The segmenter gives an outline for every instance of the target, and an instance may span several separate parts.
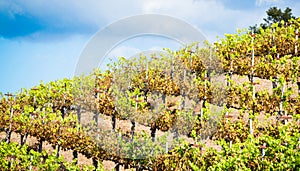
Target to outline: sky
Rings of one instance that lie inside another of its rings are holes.
[[[0,92],[16,92],[23,88],[29,88],[37,84],[41,81],[46,82],[63,78],[73,78],[81,53],[92,38],[100,30],[121,19],[132,16],[144,14],[160,14],[175,17],[188,23],[201,32],[209,42],[213,42],[217,40],[226,33],[235,33],[237,28],[247,28],[252,25],[262,23],[266,15],[266,10],[271,7],[275,6],[283,10],[287,7],[292,8],[293,16],[300,16],[300,0],[163,0],[112,0],[108,1],[100,0],[63,0],[28,0],[24,1],[20,0],[0,0]],[[161,49],[164,47],[170,48],[175,50],[181,47],[182,45],[164,37],[149,35],[143,35],[129,39],[118,44],[107,54],[107,58],[114,58],[120,56],[124,56],[129,57],[143,51]],[[140,27],[136,23],[133,27]],[[142,26],[143,22],[139,25]]]

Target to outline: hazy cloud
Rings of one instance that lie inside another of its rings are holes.
[[[269,5],[282,3],[285,1],[283,0],[256,0],[256,5],[258,6],[265,5]]]

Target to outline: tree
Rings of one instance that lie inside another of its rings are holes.
[[[279,26],[281,26],[281,21],[288,22],[291,18],[295,18],[296,17],[292,15],[292,9],[288,7],[282,12],[282,10],[276,7],[272,7],[266,11],[267,15],[267,18],[264,18],[265,23],[261,23],[260,26],[261,27],[264,29],[268,28],[269,27],[274,23],[279,23]],[[258,29],[257,24],[253,25],[255,26],[251,26],[250,25],[249,30],[254,32],[256,33],[259,32],[259,27]]]

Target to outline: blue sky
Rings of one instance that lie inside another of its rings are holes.
[[[0,92],[15,92],[19,90],[23,87],[28,88],[37,84],[42,80],[46,82],[66,77],[71,78],[74,74],[75,68],[80,54],[87,43],[96,32],[109,24],[126,17],[142,14],[160,14],[172,16],[185,21],[189,23],[201,31],[210,42],[217,40],[216,36],[222,37],[223,33],[234,33],[237,28],[246,28],[257,23],[261,23],[266,16],[265,11],[271,7],[276,6],[282,9],[288,7],[292,7],[294,16],[300,16],[300,0],[163,0],[165,1],[157,0],[112,0],[108,1],[100,0],[91,1],[79,0],[75,1],[71,0],[29,0],[25,1],[11,0],[0,0]],[[124,42],[120,44],[108,54],[108,57],[125,56],[131,56],[139,52],[150,49],[159,49],[163,47],[177,48],[181,46],[175,43],[170,40],[159,37],[144,36],[135,38]]]

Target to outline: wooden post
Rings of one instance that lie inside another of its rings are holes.
[[[112,126],[112,131],[115,132],[116,124],[116,118],[117,110],[118,96],[116,96],[116,102],[117,102],[114,107],[114,111],[111,118],[112,124],[111,122]],[[127,100],[128,102],[128,99]]]
[[[165,62],[165,67],[164,65],[165,70],[163,70],[164,77],[165,81],[167,77],[166,65],[167,67],[167,62]]]
[[[75,150],[73,150],[73,159],[77,160],[75,162],[75,164],[78,164],[78,152]]]
[[[43,139],[40,139],[39,142],[38,148],[38,152],[42,153],[40,152],[42,152],[43,144]],[[45,122],[44,121],[44,116],[42,119],[42,124],[43,126]],[[43,108],[43,110],[44,110],[44,109]]]
[[[274,47],[275,41],[275,36],[274,35],[275,29],[273,28],[271,32],[272,44],[273,48]],[[278,82],[278,81],[277,77],[272,79],[274,79],[274,81],[272,81],[272,84],[274,90],[278,85],[277,86]],[[277,54],[277,58],[279,59],[279,54]]]
[[[185,93],[184,91],[181,98],[182,99],[181,106],[181,110],[184,110],[185,106],[185,96],[186,98]]]
[[[168,142],[166,142],[165,151],[167,154],[168,152]]]
[[[185,87],[181,87],[183,88],[179,91],[181,91],[182,98],[181,96],[182,101],[181,105],[181,109],[184,110],[186,103],[185,105],[185,100],[186,94],[185,93],[187,92],[184,91]],[[183,86],[185,86],[184,81],[185,83],[186,77],[186,69],[184,69],[183,78]]]
[[[208,73],[209,72],[205,71],[205,75],[204,86],[204,102],[205,102],[207,98],[206,93],[207,95],[207,83]]]
[[[24,134],[22,132],[20,138],[20,142],[21,146],[25,145],[26,143],[27,138],[28,134],[26,131]],[[23,89],[21,89],[21,94],[23,91]],[[22,115],[24,115],[24,112],[22,112]]]
[[[76,109],[77,118],[78,124],[79,126],[81,122],[81,106],[79,105]],[[78,152],[75,150],[73,150],[73,159],[77,160],[75,162],[75,164],[78,164]],[[80,128],[78,125],[77,129],[79,130]]]
[[[60,154],[60,149],[61,147],[59,142],[58,141],[57,149],[56,158],[59,158]]]
[[[153,123],[152,124],[150,128],[151,134],[151,138],[153,142],[155,141],[156,129],[156,123],[155,122]]]
[[[21,146],[25,145],[26,143],[26,142],[28,135],[26,132],[25,134],[21,134],[20,142]]]
[[[120,169],[120,165],[121,164],[117,163],[114,169],[115,171],[119,171]]]
[[[250,135],[253,135],[253,128],[252,117],[254,117],[255,113],[255,101],[254,103],[255,97],[255,92],[254,75],[254,63],[255,65],[254,60],[255,60],[254,51],[254,34],[252,30],[252,36],[251,34],[252,40],[251,38],[252,50],[251,69],[251,78],[252,94],[252,115],[254,116],[250,116],[249,114],[249,121],[250,131]]]
[[[166,94],[163,93],[162,96],[162,102],[164,106],[165,109],[167,107],[166,102]]]
[[[212,48],[210,45],[210,49],[209,60],[209,64],[208,75],[210,76],[212,68]]]
[[[298,89],[298,95],[300,95],[300,79],[297,83]]]
[[[280,116],[283,116],[284,111],[283,106],[283,100],[284,102],[283,96],[284,98],[285,83],[284,83],[282,87],[281,97],[280,100],[279,113]]]
[[[266,143],[263,143],[263,146],[261,146],[262,152],[262,160],[264,160],[265,155]]]
[[[96,171],[98,167],[98,160],[96,158],[92,158],[93,166],[95,167],[94,171]]]
[[[76,110],[78,123],[79,125],[81,122],[81,106],[79,105]]]
[[[122,134],[121,132],[120,132],[116,135],[118,140],[118,144],[117,155],[120,156],[121,154],[121,148],[122,148],[120,144],[121,144],[123,139]]]
[[[30,162],[29,171],[32,171],[32,163],[33,157],[34,156],[30,155]]]
[[[66,106],[62,106],[61,109],[62,117],[62,121],[64,121],[65,116],[67,112],[67,110]],[[58,158],[60,156],[60,152],[61,146],[59,141],[58,142],[57,149],[56,157]],[[61,140],[60,139],[60,137],[61,131],[59,126],[59,135],[58,140]]]
[[[174,132],[174,136],[175,140],[178,140],[179,138],[178,128],[175,128]]]
[[[298,53],[298,33],[299,35],[298,31],[299,32],[297,27],[295,34],[296,34],[295,45],[295,55],[299,54]]]
[[[94,116],[95,124],[94,126],[98,127],[98,123],[99,121],[98,120],[99,114],[97,110],[97,108],[94,112]]]
[[[254,55],[254,34],[252,30],[252,38],[251,42],[252,46],[252,52],[251,67],[251,83],[253,87],[252,97],[254,101],[255,98],[255,93],[254,78],[254,63],[255,65],[254,60],[255,60]],[[253,112],[254,114],[254,111]]]
[[[41,154],[43,145],[43,140],[39,140],[38,152],[40,152]],[[58,153],[57,155],[59,155]]]
[[[135,128],[136,124],[134,120],[134,119],[129,120],[131,121],[131,134],[132,138],[131,136],[132,139],[131,140],[133,141],[135,133]],[[136,95],[135,104],[135,110],[137,113],[138,109],[138,95]]]
[[[138,102],[139,98],[138,100],[138,95],[136,95],[135,103],[135,107],[136,113],[138,110]]]
[[[37,108],[36,103],[36,98],[34,94],[33,98],[34,110],[38,109]]]
[[[9,163],[8,169],[11,170],[11,169],[13,165],[14,160],[14,156],[11,156]]]
[[[112,131],[115,132],[116,124],[116,113],[115,115],[116,110],[112,116]]]
[[[12,121],[13,113],[14,111],[12,106],[11,105],[10,116],[10,124],[8,130],[6,132],[6,142],[9,143],[10,143],[11,136],[12,132]]]
[[[132,124],[131,128],[131,132],[132,140],[133,141],[135,133],[135,121],[133,120],[131,120],[131,126]]]
[[[207,76],[207,71],[205,71],[205,75],[204,86],[204,94],[202,106],[200,112],[200,121],[202,126],[203,117],[204,111],[205,107],[206,109],[206,105],[207,95],[206,97],[207,89],[207,78],[206,80]]]
[[[284,111],[284,116],[285,116],[284,120],[284,124],[287,125],[287,120],[288,122],[287,117],[287,113],[288,112]]]
[[[146,80],[148,80],[148,61],[146,59]]]
[[[278,85],[278,79],[277,78],[273,78],[272,84],[272,88],[275,89]]]
[[[231,83],[229,82],[233,79],[232,78],[233,71],[232,60],[230,56],[230,70],[226,73],[227,81],[227,91],[229,92],[231,87]],[[230,108],[230,104],[227,102],[226,101],[226,106],[227,110],[226,108],[225,118],[229,118],[227,117],[229,117],[228,109]],[[226,123],[227,123],[227,119],[226,119]]]
[[[174,76],[174,60],[172,55],[171,60],[171,78],[173,82]]]
[[[253,125],[251,117],[249,120],[249,123],[250,135],[253,135]]]

